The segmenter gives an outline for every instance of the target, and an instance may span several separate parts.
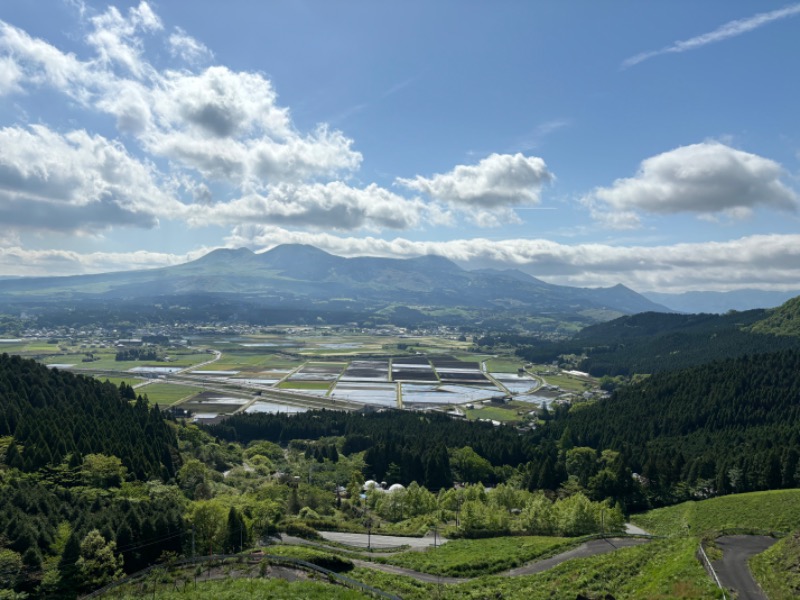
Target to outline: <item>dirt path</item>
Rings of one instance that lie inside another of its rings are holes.
[[[737,593],[736,600],[767,600],[766,596],[753,578],[747,562],[750,557],[765,550],[774,544],[777,540],[771,537],[759,536],[736,535],[717,538],[716,543],[723,552],[723,559],[711,562],[724,588],[733,590]]]

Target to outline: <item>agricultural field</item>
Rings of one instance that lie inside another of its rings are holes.
[[[135,390],[137,394],[146,395],[151,403],[155,404],[159,404],[160,407],[165,408],[189,399],[201,392],[200,388],[184,385],[158,382],[154,382],[140,387]]]
[[[407,336],[396,333],[379,334],[311,327],[286,329],[276,333],[226,335],[212,332],[188,337],[189,347],[156,347],[163,360],[116,361],[117,342],[80,338],[76,345],[63,338],[57,345],[43,340],[7,340],[0,349],[32,353],[43,363],[89,374],[101,380],[108,379],[117,385],[122,381],[136,385],[157,379],[143,388],[151,400],[162,406],[178,406],[209,418],[239,410],[239,403],[209,401],[209,397],[195,397],[194,390],[203,387],[216,398],[252,396],[262,402],[252,410],[269,410],[269,406],[292,404],[299,409],[316,406],[314,396],[352,407],[367,405],[406,408],[457,408],[469,418],[511,422],[523,421],[527,414],[556,397],[541,389],[541,379],[522,371],[523,363],[515,356],[470,354],[471,342],[457,340],[455,336]],[[564,388],[581,391],[592,384],[567,376],[562,376]],[[521,402],[501,407],[489,401],[508,395]],[[264,393],[272,394],[272,398],[257,398]]]

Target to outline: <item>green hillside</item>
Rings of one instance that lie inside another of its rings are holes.
[[[791,535],[779,541],[769,549],[750,559],[750,568],[759,584],[771,600],[794,600],[800,596],[800,531],[796,531]]]
[[[767,317],[755,323],[750,327],[750,331],[761,334],[766,334],[778,336],[791,336],[800,337],[800,297],[796,297],[788,301],[781,306],[768,312]]]
[[[784,351],[717,362],[689,369],[656,374],[639,383],[621,388],[610,398],[568,413],[566,418],[557,419],[540,433],[551,440],[601,450],[612,449],[622,452],[633,471],[644,477],[642,488],[654,505],[672,504],[685,499],[729,493],[796,487],[800,454],[800,378],[800,351]]]
[[[787,532],[800,527],[800,489],[789,489],[730,495],[701,501],[690,501],[669,507],[657,509],[630,517],[633,523],[651,533],[658,535],[680,535],[689,532],[695,535],[702,535],[707,532],[717,532],[727,529],[742,529]]]

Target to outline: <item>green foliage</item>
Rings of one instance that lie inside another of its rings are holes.
[[[103,586],[118,578],[122,575],[123,557],[116,553],[116,542],[106,540],[97,529],[89,532],[81,542],[80,547],[80,557],[77,562],[77,566],[80,573],[81,587],[88,590],[92,590]]]
[[[291,582],[281,579],[250,579],[226,579],[215,581],[204,581],[197,584],[196,588],[192,587],[190,596],[195,600],[239,600],[243,598],[269,598],[273,600],[293,600],[311,598],[318,600],[362,600],[370,597],[360,592],[337,585],[320,581],[297,581]],[[163,589],[158,589],[157,596],[160,600],[185,600],[189,594],[185,591],[174,590],[174,586],[163,585]],[[128,591],[115,591],[104,596],[114,600],[141,600],[143,594],[135,589]]]
[[[345,572],[353,569],[354,565],[350,560],[332,553],[318,550],[305,546],[299,546],[279,545],[270,547],[268,553],[283,556],[299,559],[336,572]]]
[[[750,327],[750,331],[760,334],[783,336],[792,336],[796,337],[800,336],[800,297],[796,297],[788,301],[781,306],[768,311],[767,316],[763,319],[755,323]]]
[[[126,467],[122,465],[122,461],[117,456],[106,456],[102,454],[89,454],[84,457],[81,469],[81,477],[88,486],[102,488],[119,487],[126,478],[127,471]]]
[[[621,388],[611,397],[556,420],[537,434],[558,441],[568,428],[573,445],[602,449],[616,449],[631,469],[644,476],[647,494],[655,505],[727,493],[793,487],[800,483],[797,478],[800,461],[800,378],[800,351],[785,351],[769,354],[743,357],[679,371],[656,374],[639,383]],[[611,460],[606,466],[624,487],[616,491],[601,479],[593,481],[601,495],[635,498],[630,479],[622,474],[627,466]]]
[[[13,436],[14,442],[6,450],[5,462],[9,466],[30,472],[46,467],[54,467],[69,459],[94,454],[117,457],[132,476],[137,479],[172,477],[180,465],[174,433],[155,406],[151,410],[141,398],[132,404],[120,395],[120,389],[109,383],[101,383],[91,378],[47,368],[33,361],[2,353],[0,362],[0,436]]]

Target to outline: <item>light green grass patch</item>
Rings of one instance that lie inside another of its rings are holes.
[[[163,383],[159,382],[146,385],[141,387],[136,390],[137,395],[145,395],[146,394],[151,404],[159,404],[161,407],[170,406],[190,398],[203,391],[195,387],[168,383]]]
[[[696,502],[692,501],[632,516],[631,521],[649,532],[660,535],[674,535],[689,532],[696,535],[701,535],[707,532],[717,532],[727,529],[746,529],[756,531],[767,530],[781,532],[787,532],[800,527],[800,489],[792,490],[777,490],[724,496]]]
[[[581,392],[593,389],[597,387],[594,381],[590,379],[577,377],[564,374],[557,375],[548,375],[544,377],[547,383],[551,385],[556,385],[566,391]]]
[[[517,373],[519,368],[523,367],[523,362],[518,359],[510,358],[501,358],[492,358],[486,361],[486,367],[488,372],[503,373]]]
[[[516,409],[503,408],[495,406],[486,405],[483,408],[467,409],[463,410],[469,420],[488,419],[503,422],[514,422],[523,420],[524,417],[518,414]]]

